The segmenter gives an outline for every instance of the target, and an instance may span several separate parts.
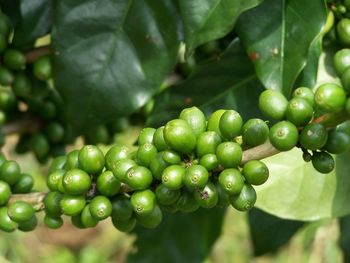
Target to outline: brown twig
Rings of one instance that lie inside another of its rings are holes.
[[[42,46],[37,48],[36,48],[30,51],[25,55],[27,64],[28,63],[32,63],[38,59],[40,57],[52,53],[51,47],[49,46]]]

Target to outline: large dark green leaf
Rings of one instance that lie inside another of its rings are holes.
[[[68,117],[76,130],[83,130],[95,124],[107,121],[121,115],[128,115],[144,104],[158,89],[166,76],[177,60],[179,41],[177,24],[178,20],[176,8],[171,0],[154,1],[150,0],[140,0],[136,1],[128,0],[62,0],[56,2],[53,38],[54,47],[57,55],[55,59],[55,78],[57,87],[62,94],[65,101]]]
[[[251,63],[240,47],[239,42],[235,41],[228,48],[222,56],[197,66],[192,75],[182,83],[176,86],[170,88],[157,97],[154,111],[149,120],[149,125],[158,126],[163,124],[168,120],[178,115],[183,108],[194,105],[204,110],[207,115],[216,110],[222,108],[230,108],[237,109],[245,119],[259,116],[259,112],[257,106],[257,102],[259,95],[263,88],[256,76]]]
[[[182,263],[186,262],[197,263],[201,263],[207,256],[213,244],[220,234],[225,211],[225,209],[213,208],[215,209],[201,209],[193,213],[186,213],[166,214],[161,225],[154,229],[146,229],[140,228],[136,229],[137,239],[135,243],[138,253],[129,255],[128,260],[129,263],[161,263],[165,262],[170,263]]]
[[[281,153],[269,158],[265,159],[270,171],[270,178],[264,185],[256,187],[258,196],[257,207],[277,216],[283,218],[299,220],[316,220],[325,218],[338,217],[346,215],[350,213],[350,185],[349,168],[350,150],[347,152],[336,157],[336,168],[334,172],[327,174],[321,174],[315,171],[311,163],[303,162],[302,155],[300,148],[292,151]]]
[[[190,54],[193,49],[202,44],[224,36],[233,29],[233,27],[239,15],[243,12],[259,4],[263,0],[184,0],[180,0],[180,5],[182,18],[183,18],[185,34],[185,42],[187,46],[187,50]]]
[[[42,36],[49,32],[52,24],[52,0],[20,0],[20,12],[21,16],[18,22],[15,27],[13,42],[14,45],[19,46],[30,44],[32,44],[37,38]]]
[[[266,213],[258,209],[255,208],[250,211],[248,215],[250,230],[251,237],[253,245],[253,249],[255,256],[259,256],[268,253],[273,252],[282,246],[285,245],[304,223],[299,221],[288,220],[282,219]]]
[[[237,31],[247,52],[250,56],[255,65],[256,71],[260,79],[266,88],[278,90],[282,91],[286,96],[290,95],[294,84],[299,74],[306,64],[311,43],[320,33],[326,20],[327,9],[324,0],[315,0],[311,1],[299,0],[265,0],[261,5],[242,14],[237,23]]]

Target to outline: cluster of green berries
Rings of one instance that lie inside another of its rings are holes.
[[[27,232],[33,230],[37,225],[37,219],[34,207],[29,203],[22,201],[10,201],[11,194],[23,194],[31,192],[34,184],[34,181],[32,176],[26,173],[22,173],[18,164],[12,160],[6,160],[4,156],[0,153],[0,230],[7,232],[12,232],[17,229]]]
[[[280,151],[288,151],[295,147],[300,147],[303,152],[303,157],[305,161],[311,161],[315,169],[322,173],[328,173],[332,171],[335,165],[334,160],[331,154],[339,154],[344,152],[350,147],[350,134],[339,125],[338,127],[330,128],[322,124],[323,118],[328,114],[350,114],[349,110],[350,98],[347,99],[346,91],[340,85],[332,83],[326,83],[319,86],[315,93],[310,89],[305,87],[298,88],[294,91],[292,99],[288,101],[281,93],[273,90],[266,90],[260,95],[259,102],[259,107],[265,116],[278,122],[270,128],[269,135],[269,140],[274,147]]]
[[[220,110],[213,113],[207,121],[204,113],[195,107],[183,110],[178,118],[157,129],[144,127],[138,138],[138,147],[136,151],[129,151],[127,147],[114,146],[104,155],[98,147],[91,145],[84,146],[81,150],[75,150],[64,156],[56,158],[51,167],[47,182],[50,191],[44,201],[46,215],[44,221],[50,228],[59,228],[63,223],[62,215],[71,216],[73,224],[80,228],[94,227],[100,221],[110,217],[114,226],[121,231],[130,231],[138,224],[147,228],[153,228],[161,223],[164,209],[170,212],[180,211],[191,212],[201,207],[205,208],[232,206],[241,211],[246,211],[253,207],[256,200],[256,193],[252,185],[261,185],[268,179],[269,171],[265,164],[257,159],[241,164],[243,153],[242,147],[237,141],[244,125],[241,116],[234,110]]]
[[[12,42],[13,30],[9,20],[4,14],[0,13],[0,54],[1,58],[0,73],[0,127],[8,122],[24,118],[32,118],[38,125],[39,130],[32,134],[26,133],[20,134],[20,138],[16,148],[17,153],[22,153],[32,151],[39,161],[45,162],[50,155],[56,156],[64,154],[64,145],[71,140],[67,131],[67,127],[62,110],[64,105],[61,97],[52,84],[52,73],[53,69],[51,55],[40,56],[33,64],[27,62],[24,51],[16,47]],[[4,144],[4,140],[0,139],[0,144]]]

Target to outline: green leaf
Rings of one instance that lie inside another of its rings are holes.
[[[234,1],[226,0],[180,0],[180,7],[184,25],[185,37],[185,41],[187,48],[187,53],[191,54],[196,47],[202,44],[224,36],[232,30],[239,15],[243,12],[258,5],[263,0],[238,0]]]
[[[326,20],[327,12],[325,1],[321,0],[308,1],[302,0],[295,0],[291,1],[283,0],[265,0],[262,4],[257,7],[242,14],[237,23],[237,31],[246,50],[254,63],[257,74],[266,88],[278,90],[282,92],[288,97],[291,93],[295,82],[299,74],[306,64],[311,44],[314,40],[321,32]]]
[[[350,150],[347,152],[336,157],[336,170],[329,174],[319,174],[313,167],[311,163],[304,162],[302,158],[302,153],[300,149],[295,148],[294,150],[287,152],[280,153],[264,160],[270,171],[270,177],[264,185],[256,187],[258,197],[256,206],[261,209],[267,212],[282,218],[300,220],[316,220],[325,218],[338,217],[350,214],[350,185],[349,168]]]
[[[266,213],[258,209],[253,208],[248,215],[250,230],[251,239],[252,239],[254,255],[258,256],[276,251],[279,248],[287,243],[293,236],[305,223],[299,221],[289,220],[282,219]]]
[[[33,44],[36,39],[46,34],[50,31],[52,23],[52,0],[20,0],[20,10],[21,16],[18,22],[15,27],[13,41],[14,46],[22,46],[24,45]]]
[[[316,85],[318,72],[318,69],[320,57],[322,53],[322,46],[323,38],[320,36],[314,40],[311,44],[307,60],[307,63],[305,67],[299,76],[297,81],[295,87],[302,87],[300,86],[308,87],[312,89]]]
[[[138,253],[129,255],[127,262],[132,263],[161,263],[165,262],[170,263],[184,263],[182,262],[201,263],[206,258],[212,246],[221,233],[222,224],[225,212],[225,209],[213,208],[215,209],[201,209],[192,213],[188,213],[164,214],[163,222],[157,228],[153,229],[136,228],[137,239],[135,243]]]
[[[165,77],[176,63],[179,44],[179,40],[177,24],[178,19],[176,7],[171,0],[156,1],[148,0],[133,1],[129,0],[78,0],[74,1],[63,0],[57,2],[55,9],[55,17],[53,35],[54,48],[57,54],[55,58],[55,79],[57,87],[63,96],[66,104],[67,116],[77,132],[85,130],[94,125],[108,121],[120,116],[128,115],[146,103],[149,99],[159,88]]]
[[[193,105],[199,107],[208,115],[217,109],[224,108],[237,109],[245,119],[259,116],[259,111],[257,105],[259,94],[263,91],[263,87],[257,78],[251,63],[241,48],[238,41],[234,41],[222,55],[217,58],[201,64],[196,67],[192,75],[181,84],[171,87],[156,98],[155,107],[152,114],[148,120],[148,124],[156,127],[162,125],[168,120],[177,116],[183,108],[188,107]]]
[[[350,238],[349,234],[350,230],[350,216],[346,216],[348,217],[341,218],[339,221],[340,227],[340,233],[339,244],[343,252],[344,258],[344,262],[348,263],[349,261],[350,263]]]

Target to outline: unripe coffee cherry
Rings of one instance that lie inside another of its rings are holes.
[[[187,122],[183,120],[179,119],[169,121],[165,126],[164,131],[164,137],[167,144],[168,145],[173,149],[181,153],[188,154],[192,152],[195,148],[196,144],[196,136],[193,130]]]
[[[269,118],[271,118],[277,120],[281,120],[284,116],[285,112],[287,108],[288,102],[287,100],[281,92],[273,90],[266,90],[260,94],[259,101],[259,108],[264,115]]]
[[[288,151],[295,147],[298,141],[298,131],[294,124],[288,121],[281,121],[272,126],[270,130],[269,138],[271,143],[277,150],[282,151]]]
[[[206,118],[204,114],[201,110],[196,107],[190,107],[192,108],[187,108],[181,111],[180,116],[179,114],[179,119],[186,121],[193,130],[197,138],[200,134],[202,134],[206,129]]]
[[[342,87],[336,84],[331,83],[327,83],[322,85],[316,90],[315,95],[315,103],[317,108],[323,112],[328,113],[334,113],[338,112],[342,110],[345,104],[346,99],[346,95],[345,92]]]

